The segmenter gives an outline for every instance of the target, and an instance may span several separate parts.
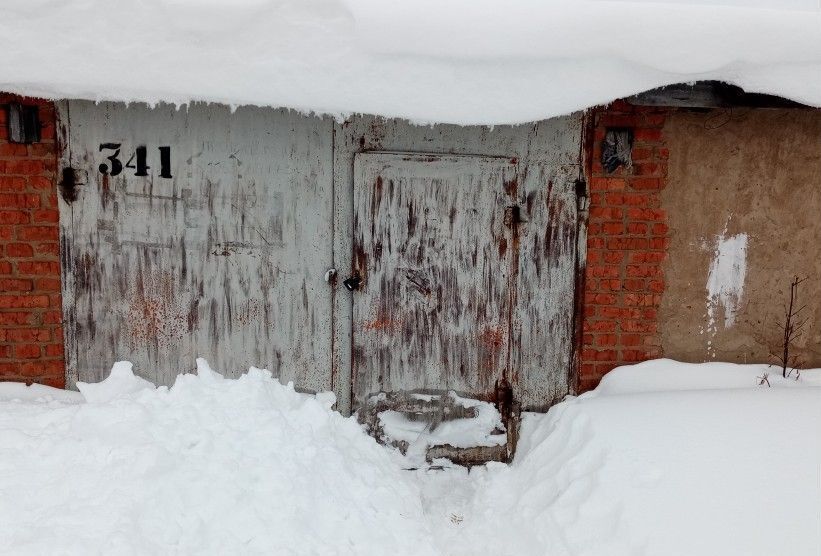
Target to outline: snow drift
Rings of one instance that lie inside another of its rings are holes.
[[[381,447],[364,434],[356,422],[332,411],[333,394],[302,395],[272,379],[269,373],[254,368],[237,380],[225,380],[199,359],[197,375],[181,375],[172,388],[156,388],[131,373],[130,365],[117,364],[113,375],[100,384],[79,386],[89,403],[69,404],[46,400],[41,404],[3,403],[0,416],[0,551],[4,554],[384,554],[388,545],[395,554],[433,554],[417,489]]]
[[[615,369],[597,390],[555,406],[547,415],[527,414],[524,420],[519,450],[512,465],[493,465],[470,473],[457,483],[428,473],[424,478],[430,513],[449,526],[435,529],[441,546],[453,547],[446,554],[600,555],[604,556],[635,555],[817,555],[821,549],[821,390],[821,369],[804,372],[802,380],[774,378],[776,370],[765,365],[689,364],[661,360]],[[762,371],[770,372],[771,388],[755,386]]]
[[[511,0],[502,4],[491,0],[407,0],[399,3],[370,0],[146,0],[123,3],[94,0],[5,0],[0,19],[0,90],[47,97],[182,103],[197,100],[286,107],[337,115],[360,112],[429,122],[499,124],[531,121],[567,113],[667,84],[706,79],[723,80],[750,91],[776,94],[816,106],[821,105],[821,11],[816,0],[635,1],[597,0]]]
[[[197,375],[180,375],[172,388],[157,387],[134,375],[129,364],[119,363],[103,383],[80,385],[82,394],[16,384],[0,384],[0,554],[289,554],[592,555],[817,555],[821,546],[821,482],[821,370],[804,371],[798,381],[780,379],[764,365],[683,364],[663,359],[613,371],[598,390],[556,405],[548,414],[526,414],[516,459],[511,465],[489,464],[487,468],[401,471],[407,462],[366,435],[356,421],[332,411],[333,394],[301,395],[257,368],[235,380],[225,379],[199,360]],[[771,387],[757,385],[762,372],[770,372]]]

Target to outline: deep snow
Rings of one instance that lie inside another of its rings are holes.
[[[821,370],[804,371],[798,381],[783,379],[765,365],[685,364],[662,360],[614,370],[596,391],[560,403],[546,415],[525,414],[517,457],[512,465],[492,464],[486,468],[402,471],[405,459],[366,436],[356,421],[332,411],[333,394],[305,395],[279,383],[266,372],[254,368],[237,380],[224,379],[199,360],[197,375],[181,375],[172,388],[156,387],[132,375],[130,365],[120,362],[104,383],[80,385],[82,395],[46,388],[0,383],[0,554],[284,554],[619,555],[816,555],[821,547]],[[771,387],[757,385],[762,372],[770,372]]]
[[[564,114],[662,85],[704,79],[724,80],[750,91],[778,94],[813,105],[821,105],[821,8],[816,0],[670,0],[657,2],[602,0],[402,0],[149,0],[114,2],[103,0],[3,0],[0,15],[0,90],[48,97],[184,103],[195,100],[288,107],[337,115],[360,112],[431,122],[496,124],[524,122]]]

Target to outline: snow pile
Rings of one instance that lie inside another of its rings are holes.
[[[816,0],[668,0],[663,2],[598,0],[510,0],[501,5],[496,0],[406,0],[397,3],[378,0],[152,0],[125,3],[100,0],[4,0],[0,22],[0,90],[50,97],[184,103],[193,100],[280,106],[339,115],[354,112],[406,117],[419,121],[498,124],[531,121],[577,110],[666,84],[705,79],[725,80],[752,92],[767,92],[821,106],[821,10]],[[50,44],[59,45],[59,52],[49,52]]]
[[[77,386],[86,401],[90,403],[103,403],[144,390],[152,390],[156,388],[154,384],[133,374],[133,364],[129,362],[116,362],[112,368],[108,377],[99,383],[90,383],[78,382]]]
[[[83,385],[87,404],[49,389],[0,383],[0,554],[383,554],[607,556],[630,555],[818,555],[821,543],[821,370],[803,371],[800,380],[775,378],[778,373],[764,365],[686,364],[660,360],[614,370],[596,391],[562,402],[545,415],[525,414],[517,456],[511,465],[489,464],[486,468],[400,471],[405,462],[393,450],[377,445],[356,422],[332,411],[332,394],[300,395],[257,368],[237,380],[224,379],[199,360],[198,375],[181,375],[172,388],[154,388],[134,377],[128,364],[117,364],[112,377],[98,385]],[[757,385],[761,372],[770,372],[771,387]]]
[[[171,389],[148,387],[131,374],[130,365],[115,364],[115,373],[101,384],[81,387],[95,403],[80,404],[0,402],[0,553],[5,554],[384,554],[388,545],[395,554],[433,554],[417,490],[384,449],[362,433],[357,423],[332,411],[333,395],[304,396],[272,379],[266,371],[252,369],[238,380],[225,380],[200,359],[197,375],[181,375]]]
[[[422,475],[427,513],[444,527],[435,528],[439,545],[453,547],[447,554],[589,555],[770,555],[813,556],[821,551],[821,370],[805,371],[799,381],[770,379],[773,387],[756,386],[764,365],[684,364],[662,360],[614,370],[596,391],[557,405],[546,415],[528,414],[524,420],[520,446],[512,466],[493,465],[450,480],[429,472]]]
[[[70,404],[71,403],[81,403],[85,400],[81,393],[54,388],[38,384],[27,385],[23,383],[11,382],[0,383],[0,402],[14,401],[19,402],[24,401],[28,402],[49,403],[53,402]]]
[[[791,388],[821,387],[821,369],[810,369],[800,370],[798,380],[793,370],[790,378],[783,378],[781,368],[776,365],[720,363],[701,364],[685,363],[667,359],[659,359],[632,365],[618,367],[605,376],[595,391],[596,395],[605,395],[686,390],[748,389],[754,386],[760,386],[761,378],[766,375],[772,386]]]

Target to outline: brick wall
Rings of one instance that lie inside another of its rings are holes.
[[[634,107],[623,101],[618,101],[609,106],[591,111],[589,134],[593,138],[588,144],[588,182],[590,190],[587,263],[585,281],[583,340],[579,387],[580,392],[594,388],[603,375],[617,366],[662,356],[657,321],[657,312],[665,286],[662,264],[668,245],[666,213],[661,206],[660,192],[666,185],[668,151],[664,145],[663,126],[670,109]],[[627,128],[633,132],[632,165],[620,167],[610,174],[601,165],[601,145],[608,128]]]
[[[0,93],[0,380],[37,382],[59,387],[64,387],[63,336],[61,322],[60,273],[58,213],[55,180],[57,163],[55,139],[55,112],[52,102],[17,97]],[[39,116],[42,126],[40,142],[28,145],[8,143],[6,104],[10,101],[39,106]]]

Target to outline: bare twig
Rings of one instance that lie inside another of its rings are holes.
[[[789,303],[785,308],[785,319],[783,327],[782,346],[782,350],[781,354],[774,357],[780,362],[782,370],[782,375],[785,379],[792,374],[792,370],[798,371],[797,357],[790,357],[790,350],[792,343],[801,335],[802,329],[809,319],[804,319],[796,323],[796,317],[807,307],[803,304],[800,308],[796,309],[798,287],[807,277],[801,278],[795,276],[791,283]],[[792,368],[788,373],[788,367]]]

